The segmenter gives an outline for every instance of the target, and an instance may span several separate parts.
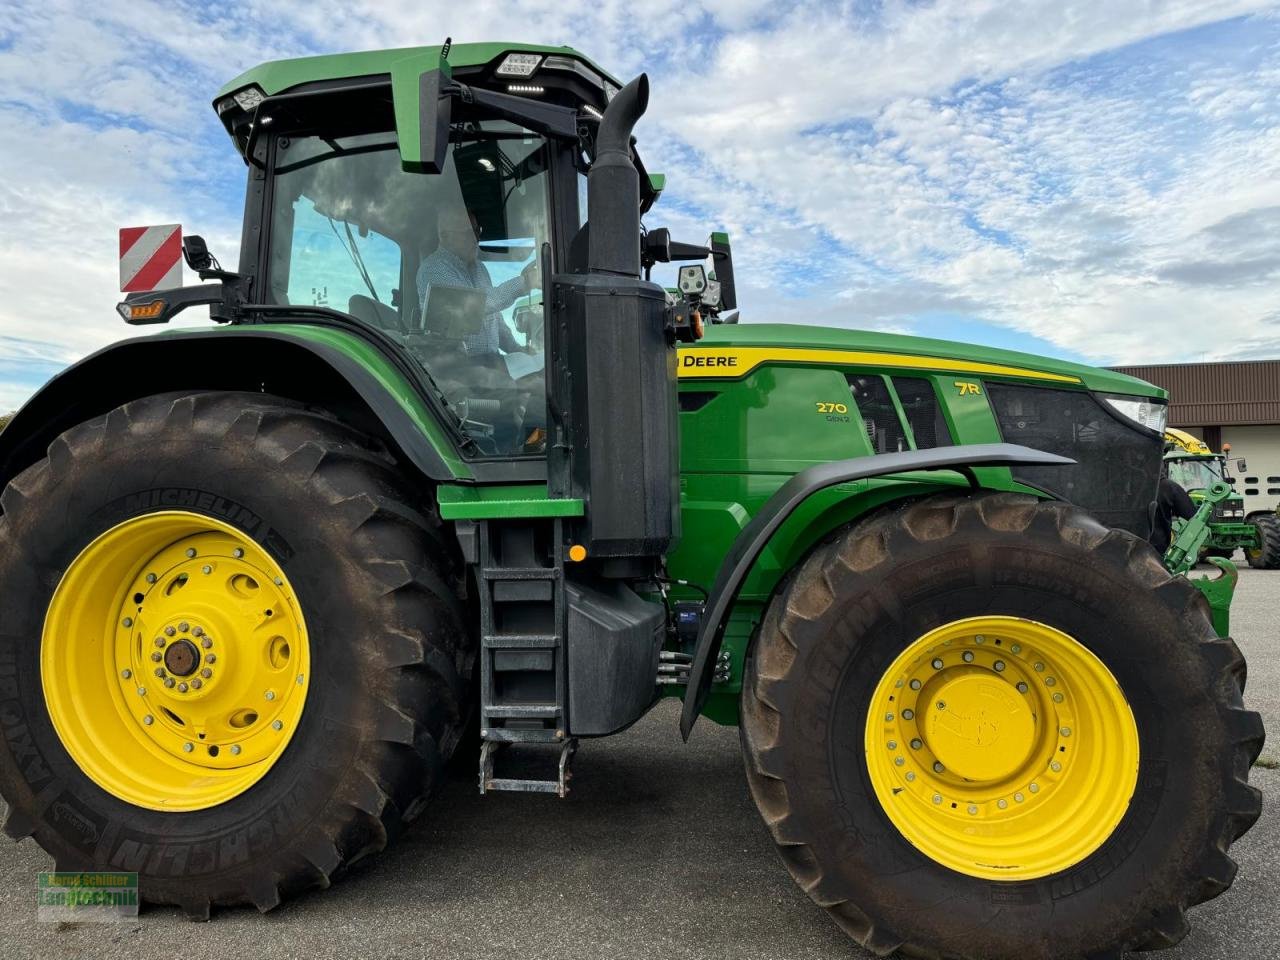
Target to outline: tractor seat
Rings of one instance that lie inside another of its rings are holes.
[[[353,294],[349,301],[348,313],[365,323],[385,332],[399,335],[404,333],[397,310],[366,296]]]

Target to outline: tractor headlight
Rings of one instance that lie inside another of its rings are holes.
[[[261,89],[256,86],[250,86],[237,91],[232,95],[234,100],[238,106],[245,111],[250,113],[265,99],[265,95]]]
[[[509,53],[495,71],[498,76],[507,77],[528,78],[536,71],[542,61],[542,55],[529,53]]]
[[[1167,421],[1168,408],[1166,402],[1151,398],[1112,395],[1102,397],[1112,410],[1141,427],[1159,434],[1163,435]]]

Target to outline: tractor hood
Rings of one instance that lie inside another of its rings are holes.
[[[764,362],[822,363],[829,352],[832,363],[885,363],[916,369],[1033,379],[1068,386],[1080,385],[1089,390],[1167,400],[1167,390],[1114,371],[1016,351],[880,332],[790,324],[754,324],[708,326],[704,340],[682,351],[681,375],[698,377],[705,356],[731,351],[735,374],[742,375]],[[728,370],[715,371],[723,376]]]

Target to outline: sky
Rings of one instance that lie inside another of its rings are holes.
[[[794,322],[911,333],[1026,350],[1099,364],[1280,357],[1280,5],[1239,0],[872,0],[787,3],[751,0],[473,0],[464,4],[431,0],[281,0],[190,4],[149,0],[0,0],[0,411],[17,407],[58,369],[132,331],[118,320],[117,229],[128,225],[175,223],[204,236],[223,264],[236,263],[246,173],[209,105],[220,85],[261,60],[362,49],[501,39],[573,45],[624,79],[645,70],[653,86],[652,107],[636,131],[649,169],[667,173],[667,191],[646,222],[697,242],[717,228],[732,235],[742,321]]]

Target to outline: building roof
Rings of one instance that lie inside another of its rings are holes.
[[[1113,369],[1161,386],[1168,391],[1170,399],[1169,424],[1173,426],[1209,426],[1262,424],[1280,424],[1280,359],[1227,362],[1122,366]]]

